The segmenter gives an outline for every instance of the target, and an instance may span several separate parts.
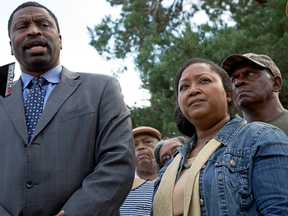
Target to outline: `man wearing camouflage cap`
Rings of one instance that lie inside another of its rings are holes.
[[[284,109],[279,99],[279,95],[282,83],[281,73],[279,69],[270,57],[264,55],[260,55],[252,53],[246,53],[248,54],[240,55],[234,54],[229,56],[222,62],[221,66],[229,75],[232,81],[234,97],[236,106],[242,111],[243,117],[248,123],[256,121],[259,121],[268,123],[278,127],[288,136],[288,111]]]

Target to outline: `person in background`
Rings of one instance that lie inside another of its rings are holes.
[[[154,189],[154,181],[147,179],[143,179],[135,178],[133,184],[132,188],[126,199],[123,204],[120,208],[120,215],[127,216],[132,215],[130,216],[139,215],[143,216],[146,215],[150,215],[151,208],[152,202],[152,197]]]
[[[155,179],[157,175],[157,170],[153,162],[154,158],[153,151],[156,145],[161,139],[161,134],[157,129],[147,126],[141,126],[136,128],[132,131],[133,133],[135,146],[136,168],[136,178],[138,177],[141,179],[146,179],[155,180]]]
[[[136,167],[136,176],[134,180],[132,188],[128,196],[123,204],[120,209],[120,214],[124,216],[133,215],[149,215],[151,210],[152,198],[154,187],[154,180],[157,174],[158,173],[154,163],[154,157],[153,152],[154,148],[158,142],[161,138],[160,132],[154,128],[146,126],[141,126],[133,129],[133,133],[135,145]]]
[[[135,166],[135,157],[130,114],[123,99],[119,83],[116,78],[100,74],[72,72],[60,64],[60,51],[62,47],[62,39],[58,22],[56,16],[46,7],[36,2],[26,2],[17,7],[12,13],[8,22],[8,32],[10,40],[11,52],[16,58],[19,63],[21,71],[21,78],[14,83],[10,97],[0,98],[0,133],[1,137],[0,146],[0,216],[6,216],[39,215],[43,216],[62,215],[72,216],[87,215],[119,215],[119,209],[129,192],[133,182]]]
[[[236,106],[242,111],[243,117],[248,123],[256,121],[259,121],[268,123],[278,127],[288,136],[288,110],[283,107],[279,99],[279,95],[282,84],[282,80],[280,71],[276,64],[272,60],[271,58],[265,55],[260,55],[252,53],[247,53],[242,55],[233,54],[224,59],[221,66],[228,74],[232,82],[234,96]]]
[[[153,152],[155,160],[155,163],[159,171],[169,160],[171,160],[175,154],[176,153],[181,149],[187,140],[182,136],[177,136],[179,137],[169,138],[171,139],[161,140],[161,141],[157,143],[156,147],[154,148],[154,152]]]
[[[247,123],[244,119],[235,114],[231,83],[228,75],[222,68],[210,61],[198,58],[194,58],[184,63],[177,72],[175,79],[175,91],[178,104],[174,113],[175,122],[179,131],[184,135],[191,137],[184,145],[180,152],[159,171],[155,185],[151,215],[160,216],[193,216],[208,215],[212,216],[231,215],[247,215],[251,216],[266,215],[288,215],[288,138],[278,127],[260,122]]]

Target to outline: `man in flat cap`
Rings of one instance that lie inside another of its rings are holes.
[[[133,184],[130,192],[128,196],[123,204],[120,209],[120,215],[150,215],[150,213],[152,202],[152,197],[154,189],[154,181],[158,173],[158,170],[154,164],[154,156],[153,152],[156,145],[161,139],[161,134],[158,130],[148,126],[141,126],[133,129],[133,133],[135,145],[136,167],[135,176]]]
[[[278,127],[288,136],[288,111],[284,109],[279,99],[279,94],[281,89],[282,81],[280,70],[270,57],[264,55],[260,55],[252,53],[246,53],[248,54],[240,55],[235,54],[227,57],[222,63],[222,68],[226,70],[230,77],[232,82],[236,106],[242,111],[243,117],[248,123],[256,121],[259,121],[268,123]]]
[[[157,176],[156,169],[153,162],[154,158],[153,153],[154,148],[156,145],[161,139],[161,133],[157,130],[151,127],[146,126],[142,126],[136,128],[132,131],[133,133],[135,145],[136,167],[136,172],[137,176],[141,179],[146,179],[155,180],[156,176]]]

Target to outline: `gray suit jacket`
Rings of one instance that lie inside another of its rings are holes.
[[[62,208],[65,212],[65,216],[100,215],[107,216],[120,214],[118,210],[124,201],[131,188],[134,177],[135,163],[134,143],[132,133],[130,114],[126,107],[117,79],[106,75],[87,73],[77,73],[69,71],[63,67],[60,83],[53,90],[37,125],[32,139],[28,144],[28,134],[25,121],[21,78],[14,84],[11,95],[5,99],[0,97],[0,193],[0,216],[10,215],[17,216],[23,215],[30,216],[56,215]]]

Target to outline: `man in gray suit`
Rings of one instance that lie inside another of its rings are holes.
[[[11,95],[5,98],[0,98],[0,132],[1,136],[0,147],[0,215],[4,216],[63,215],[67,216],[74,215],[119,215],[119,209],[131,189],[134,177],[135,163],[135,153],[130,114],[125,105],[118,81],[114,78],[109,76],[89,73],[75,73],[61,66],[59,58],[62,42],[58,22],[54,14],[44,6],[34,2],[27,2],[16,8],[9,19],[8,28],[12,55],[18,60],[22,73],[20,79],[14,83]],[[40,114],[27,109],[26,99],[31,97],[32,88],[39,89],[40,93],[44,92],[43,101]],[[29,137],[30,129],[26,124],[31,114],[40,116]],[[30,81],[40,76],[44,83],[31,86]]]

